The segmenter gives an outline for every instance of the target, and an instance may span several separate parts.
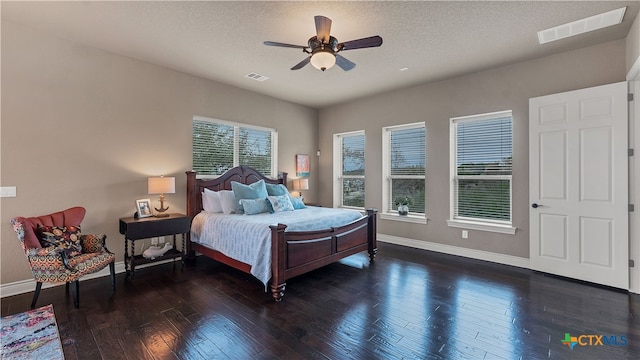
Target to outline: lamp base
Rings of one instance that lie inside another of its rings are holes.
[[[167,213],[157,213],[152,216],[157,217],[168,217],[171,215]]]

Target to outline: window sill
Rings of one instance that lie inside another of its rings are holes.
[[[504,225],[487,223],[470,221],[456,220],[447,220],[448,227],[462,228],[466,229],[500,233],[514,235],[518,229],[509,225]]]
[[[414,215],[408,214],[410,215],[400,215],[392,213],[380,213],[380,219],[387,220],[406,222],[422,224],[427,224],[428,220],[425,216]]]

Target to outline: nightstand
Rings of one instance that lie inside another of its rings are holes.
[[[125,279],[130,275],[133,277],[136,265],[146,264],[169,259],[174,259],[174,269],[175,267],[175,259],[181,258],[183,268],[185,257],[185,234],[190,231],[190,217],[186,215],[173,213],[166,217],[155,217],[137,218],[131,217],[119,219],[119,223],[120,233],[124,235],[125,239],[125,268],[126,272]],[[135,255],[135,241],[155,237],[166,236],[167,235],[173,235],[173,249],[169,250],[162,256],[151,259],[144,258],[142,255]],[[180,233],[182,237],[181,250],[178,250],[176,244],[176,235]]]

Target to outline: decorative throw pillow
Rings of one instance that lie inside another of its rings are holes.
[[[261,213],[270,212],[270,207],[269,209],[267,198],[263,199],[241,199],[239,203],[243,206],[244,214],[249,215],[257,214]]]
[[[287,188],[282,184],[272,184],[266,183],[266,187],[268,195],[271,196],[277,196],[289,194],[289,192]]]
[[[268,195],[265,184],[265,180],[260,180],[248,185],[242,184],[238,182],[232,181],[231,186],[237,202],[236,212],[242,214],[243,208],[239,201],[243,199],[265,199]]]
[[[289,197],[289,195],[282,195],[280,196],[268,196],[267,198],[269,201],[271,205],[274,212],[289,211],[293,211],[294,209]]]
[[[222,190],[218,192],[219,194],[222,211],[223,213],[227,214],[236,213],[236,199],[233,191],[229,190]]]
[[[203,209],[208,212],[212,212],[219,213],[223,212],[219,193],[205,188],[202,194]]]
[[[37,235],[40,242],[43,247],[47,247],[54,246],[64,251],[69,258],[81,254],[82,250],[80,242],[80,226],[74,226],[59,227],[53,226],[38,226],[37,231]]]
[[[104,252],[103,242],[106,235],[102,234],[88,234],[84,235],[80,235],[80,241],[83,254],[84,253],[97,253]]]
[[[289,195],[291,203],[292,203],[294,209],[302,209],[306,208],[306,206],[303,201],[301,197],[294,197],[290,195]]]

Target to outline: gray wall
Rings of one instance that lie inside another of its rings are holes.
[[[32,278],[25,256],[9,222],[12,217],[41,215],[78,205],[87,207],[87,216],[82,225],[83,232],[106,232],[108,247],[117,254],[117,261],[123,261],[124,241],[118,230],[118,218],[134,214],[135,199],[148,198],[157,201],[158,195],[147,195],[147,176],[167,175],[176,177],[176,194],[166,195],[171,212],[185,212],[186,180],[184,172],[192,168],[191,137],[192,116],[199,115],[274,128],[280,133],[278,168],[295,176],[295,154],[315,154],[317,147],[317,110],[280,100],[59,39],[14,23],[2,21],[1,170],[0,179],[2,186],[17,186],[17,198],[1,198],[0,230],[1,248],[1,284]],[[310,188],[315,189],[317,162],[312,158]],[[309,191],[304,194],[309,201],[316,201],[316,191]]]
[[[626,41],[626,69],[628,73],[633,66],[640,58],[640,16],[636,16],[636,18],[627,36]]]
[[[620,40],[591,47],[493,69],[434,83],[389,92],[321,110],[319,116],[319,142],[322,155],[320,159],[320,192],[323,205],[331,206],[332,178],[332,134],[348,131],[366,130],[366,206],[380,208],[382,203],[382,173],[381,154],[382,127],[420,121],[426,121],[427,137],[427,175],[426,194],[428,225],[385,220],[379,220],[378,232],[382,234],[527,258],[529,253],[528,154],[528,98],[621,81],[625,80],[625,40]],[[469,239],[461,239],[461,229],[447,227],[446,221],[449,215],[449,118],[492,112],[513,109],[513,165],[513,223],[518,230],[514,236],[478,231],[469,231]]]

